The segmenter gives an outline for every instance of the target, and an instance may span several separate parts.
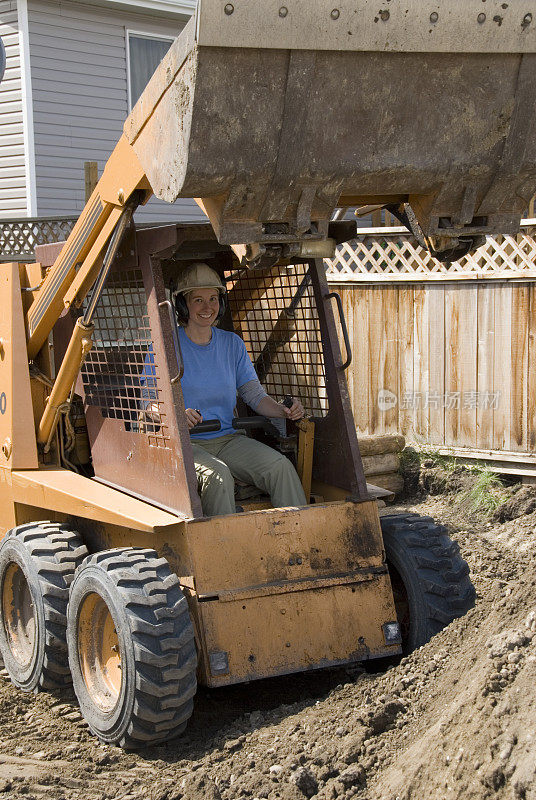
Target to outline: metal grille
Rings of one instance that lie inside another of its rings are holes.
[[[243,339],[261,382],[269,394],[279,401],[289,394],[300,399],[308,415],[325,416],[328,410],[324,363],[319,321],[307,265],[301,264],[285,268],[280,267],[271,271],[248,271],[238,276],[228,277],[228,300],[235,330]]]
[[[93,319],[95,327],[93,348],[88,355],[82,369],[82,377],[87,403],[100,409],[104,417],[122,420],[126,430],[148,436],[150,445],[158,447],[169,447],[169,437],[164,408],[159,387],[158,367],[153,353],[152,338],[147,311],[146,296],[141,271],[136,269],[113,272],[109,277]]]
[[[39,245],[63,241],[68,238],[78,217],[57,217],[55,218],[38,218],[4,219],[0,220],[0,261],[33,261],[35,247]]]

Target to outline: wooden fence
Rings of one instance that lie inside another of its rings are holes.
[[[536,241],[531,234],[535,220],[530,220],[518,237],[489,238],[483,248],[453,265],[441,265],[418,247],[405,232],[380,230],[363,232],[354,244],[341,247],[335,260],[328,263],[328,281],[341,294],[353,350],[353,360],[346,374],[359,436],[399,432],[410,442],[466,457],[487,459],[498,471],[536,475]]]

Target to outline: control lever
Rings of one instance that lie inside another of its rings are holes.
[[[218,431],[221,429],[221,425],[220,420],[216,419],[212,419],[203,421],[192,427],[189,431],[190,435],[200,433],[204,433]]]
[[[303,418],[294,422],[297,428],[304,431],[308,429],[309,422],[308,422],[306,417]],[[291,408],[294,402],[294,398],[289,395],[285,395],[282,403],[286,408]]]
[[[258,428],[265,430],[265,432],[279,435],[279,433],[270,420],[263,416],[250,416],[248,417],[234,418],[232,422],[233,428],[239,430],[248,430]]]

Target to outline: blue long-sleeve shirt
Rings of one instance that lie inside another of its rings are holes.
[[[238,388],[251,381],[257,381],[257,377],[243,341],[234,333],[216,328],[212,328],[212,338],[208,345],[200,345],[191,341],[182,327],[178,331],[184,367],[184,372],[181,383],[185,407],[199,410],[204,420],[218,419],[222,425],[219,431],[201,434],[202,438],[212,438],[236,432],[232,425]],[[140,381],[142,389],[142,398],[147,401],[156,400],[156,373],[152,349],[147,353]]]

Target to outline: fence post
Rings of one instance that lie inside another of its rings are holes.
[[[371,215],[372,219],[372,227],[381,227],[382,225],[381,214],[381,209],[376,209],[378,210],[373,211]]]
[[[98,163],[94,161],[86,161],[84,164],[85,186],[85,202],[87,203],[93,192],[98,182]]]

